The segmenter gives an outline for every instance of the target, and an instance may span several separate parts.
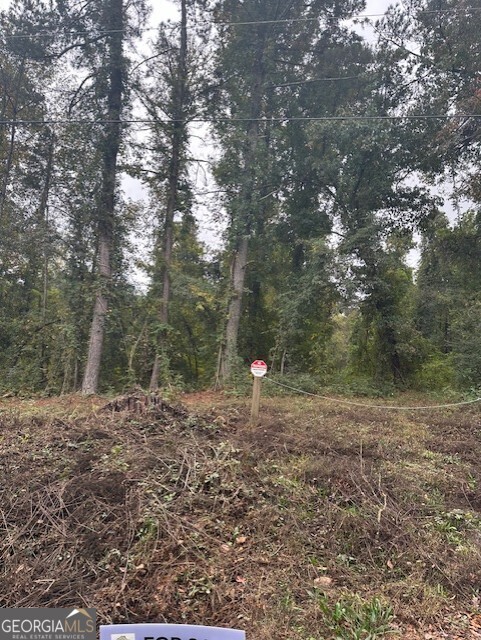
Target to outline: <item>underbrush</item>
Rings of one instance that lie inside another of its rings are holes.
[[[129,404],[115,403],[81,412],[36,412],[33,403],[0,412],[0,498],[1,558],[0,606],[96,606],[101,623],[165,621],[240,627],[246,629],[249,637],[292,640],[369,639],[388,637],[409,625],[464,623],[478,609],[481,568],[481,419],[476,407],[439,412],[394,414],[367,407],[342,409],[334,403],[297,398],[263,398],[260,427],[249,428],[246,402],[226,399],[216,403],[216,409],[201,414],[162,402],[139,413],[119,409]]]
[[[336,382],[331,380],[328,385],[322,377],[306,373],[291,373],[282,375],[274,373],[269,375],[263,386],[263,395],[267,397],[282,397],[295,395],[326,396],[333,396],[349,398],[359,398],[386,399],[410,397],[419,397],[434,404],[435,403],[443,404],[463,400],[471,400],[480,396],[477,389],[457,389],[452,386],[433,386],[427,389],[422,386],[399,388],[388,381],[375,381],[368,378],[346,378]],[[239,378],[235,386],[228,390],[228,395],[240,397],[249,396],[252,392],[252,376],[246,374],[244,378]]]

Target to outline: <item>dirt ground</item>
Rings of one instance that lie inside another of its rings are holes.
[[[366,639],[389,637],[435,639],[481,638],[481,408],[476,405],[456,409],[394,412],[369,407],[344,407],[338,403],[294,397],[263,398],[260,425],[249,427],[249,401],[207,391],[182,397],[178,404],[144,402],[143,398],[108,400],[104,398],[9,399],[0,400],[0,493],[1,563],[0,606],[88,606],[97,608],[100,623],[153,621],[232,626],[245,629],[249,638],[297,640]],[[407,405],[428,403],[426,399],[409,397],[400,400]]]

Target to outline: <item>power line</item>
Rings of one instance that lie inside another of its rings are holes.
[[[411,120],[439,120],[462,119],[481,119],[481,114],[418,114],[396,115],[351,115],[302,117],[304,116],[261,118],[254,118],[250,117],[242,118],[221,117],[217,118],[194,118],[186,120],[176,119],[159,119],[155,120],[147,119],[103,120],[61,119],[53,120],[0,120],[0,126],[45,125],[65,125],[69,124],[90,125],[117,124],[148,124],[201,123],[213,124],[217,123],[242,122],[257,122],[266,123],[277,122],[281,123],[288,122],[356,121],[388,121]]]
[[[315,22],[319,20],[319,17],[307,18],[295,18],[277,19],[258,21],[218,22],[212,23],[218,26],[246,26],[268,24],[286,23],[307,22]],[[481,11],[481,7],[471,7],[473,8],[461,9],[425,10],[418,11],[417,14],[434,14],[467,15],[472,11]],[[388,16],[388,12],[382,13],[362,14],[350,16],[345,18],[327,14],[325,17],[337,18],[341,21],[370,18],[378,18]],[[407,14],[405,15],[408,17],[412,17]]]
[[[333,77],[308,78],[304,80],[295,81],[272,85],[276,88],[281,88],[298,85],[318,82],[331,81],[329,82],[340,81],[358,79],[366,77],[366,74],[360,75],[345,76]]]
[[[67,32],[63,35],[70,36],[74,36],[87,35],[91,37],[97,37],[114,33],[125,33],[127,29],[118,29],[116,30],[88,31],[77,31]],[[60,32],[40,32],[35,34],[19,34],[5,35],[5,39],[26,39],[45,38],[58,37]],[[155,26],[150,28],[145,28],[138,31],[144,32],[154,30],[156,30]]]
[[[258,25],[277,24],[308,22],[315,22],[319,21],[320,17],[314,17],[288,18],[282,19],[262,20],[222,22],[196,21],[196,25],[202,24],[223,27],[250,26]],[[468,15],[472,12],[477,12],[481,11],[481,7],[472,7],[464,9],[450,9],[424,10],[418,11],[416,15]],[[36,34],[13,34],[3,36],[7,39],[28,39],[58,37],[59,32],[41,32]],[[336,18],[342,21],[357,20],[386,17],[389,12],[379,13],[361,14],[350,16],[344,18],[328,14],[321,17]],[[113,33],[124,33],[128,29],[118,29],[114,30],[104,30],[95,32],[85,31],[76,31],[68,32],[65,34],[71,36],[80,35],[88,35],[96,37]],[[144,33],[151,31],[156,31],[159,27],[146,27],[141,29],[136,29],[137,32]],[[406,17],[414,17],[406,14]]]

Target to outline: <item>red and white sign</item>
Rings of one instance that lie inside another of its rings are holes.
[[[261,360],[255,360],[251,365],[251,373],[256,377],[262,377],[266,375],[268,367],[267,366],[265,362]]]

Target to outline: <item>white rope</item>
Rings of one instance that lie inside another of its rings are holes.
[[[275,381],[270,378],[266,377],[263,379],[275,385],[303,394],[336,403],[359,407],[392,410],[406,410],[411,411],[441,409],[477,403],[481,402],[481,398],[479,397],[474,400],[462,401],[461,402],[438,405],[422,406],[411,406],[377,405],[356,402],[329,397],[309,392]]]

